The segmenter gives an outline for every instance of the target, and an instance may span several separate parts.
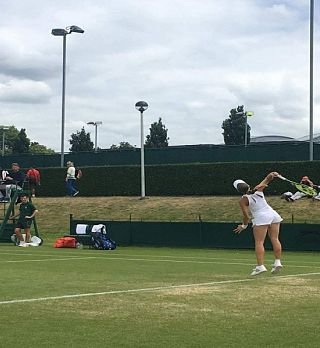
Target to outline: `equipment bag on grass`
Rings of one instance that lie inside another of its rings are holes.
[[[72,237],[62,237],[57,239],[54,245],[55,248],[76,248],[76,244],[77,244],[76,238]]]
[[[94,225],[91,232],[92,246],[93,249],[102,250],[112,250],[116,249],[116,242],[115,242],[108,237],[106,233],[106,226],[102,224],[98,224],[100,225]]]

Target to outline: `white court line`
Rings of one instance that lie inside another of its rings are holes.
[[[125,257],[154,257],[184,259],[195,259],[218,260],[230,260],[230,258],[222,257],[216,257],[192,256],[158,255],[146,254],[125,254],[113,251],[114,255],[101,254],[92,258],[110,259],[113,257],[117,259],[119,255],[125,259]],[[54,252],[49,254],[45,254],[41,252],[31,253],[27,252],[24,248],[21,253],[4,252],[4,253],[0,251],[0,257],[1,254],[6,255],[29,256],[60,256]],[[304,261],[284,260],[285,264],[288,265],[288,263],[299,263],[296,267],[308,267],[300,264],[311,264],[312,265],[319,264],[320,267],[320,261]],[[75,255],[76,251],[70,252],[62,251],[64,252],[59,255],[63,257],[67,254],[70,258],[76,258],[80,256]],[[233,261],[248,262],[252,263],[252,258],[232,258]],[[266,262],[272,262],[273,259],[266,258]],[[91,252],[95,250],[84,250]],[[5,260],[0,262],[6,262]],[[214,248],[213,252],[216,250]],[[318,267],[317,265],[313,267]]]
[[[2,263],[19,263],[36,262],[41,262],[60,261],[71,261],[76,260],[74,261],[83,260],[92,259],[96,259],[99,257],[76,257],[78,258],[72,257],[74,258],[60,258],[54,259],[56,258],[44,259],[35,259],[17,260],[8,260],[0,262]]]
[[[133,289],[121,290],[114,290],[102,292],[75,294],[56,296],[43,297],[26,299],[18,299],[14,300],[0,301],[0,305],[10,304],[25,303],[44,301],[57,300],[71,298],[89,297],[98,296],[102,296],[116,294],[136,293],[147,292],[153,292],[167,290],[171,289],[186,288],[193,288],[207,286],[241,283],[254,281],[255,279],[249,278],[251,279],[242,279],[234,280],[218,281],[202,283],[187,284],[148,288]],[[308,273],[280,276],[273,277],[272,279],[282,279],[292,277],[302,277],[307,276],[320,275],[320,272],[316,273]],[[260,278],[260,280],[270,280],[271,278]]]
[[[40,262],[63,261],[74,261],[92,259],[108,260],[131,261],[159,262],[166,263],[180,263],[185,264],[183,263],[189,264],[187,263],[196,264],[206,264],[229,265],[252,266],[252,262],[248,261],[249,262],[235,262],[213,261],[207,261],[185,260],[179,260],[157,259],[134,258],[122,257],[117,257],[115,254],[114,257],[107,257],[91,256],[59,258],[41,259],[35,259],[13,260],[5,260],[0,263],[17,263]],[[320,266],[306,265],[286,265],[285,263],[285,267],[294,268],[320,268]]]
[[[0,252],[0,256],[3,255],[23,256],[41,256],[39,257],[46,256],[58,256],[65,257],[66,255],[71,258],[72,258],[71,253],[62,253],[59,255],[58,255],[55,253],[50,253],[46,254],[42,253],[28,253],[23,251],[21,252]],[[75,252],[73,258],[79,257],[79,255],[75,255],[77,254]],[[19,249],[21,249],[20,247]]]

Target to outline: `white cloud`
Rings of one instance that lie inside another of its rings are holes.
[[[51,95],[51,89],[46,83],[38,81],[12,79],[3,84],[0,83],[0,102],[17,103],[27,103],[42,104],[48,102]]]
[[[13,122],[19,128],[26,128],[31,138],[58,150],[60,145],[61,112],[62,38],[51,36],[51,29],[75,24],[85,29],[85,34],[73,33],[67,36],[66,125],[66,149],[69,135],[83,126],[94,135],[93,129],[86,125],[86,121],[99,120],[104,123],[99,129],[99,147],[105,147],[124,141],[139,145],[139,116],[133,106],[140,99],[149,102],[149,108],[145,114],[145,128],[146,134],[151,123],[161,117],[169,130],[170,144],[223,143],[221,124],[228,117],[230,109],[242,104],[256,113],[250,121],[253,135],[279,134],[299,137],[308,133],[308,91],[309,83],[308,0],[160,0],[117,0],[103,1],[76,0],[62,1],[11,0],[2,4],[3,20],[0,25],[0,116],[4,122]],[[315,131],[320,130],[319,58],[319,28],[316,20],[315,41]],[[320,7],[316,4],[316,19],[320,16]]]

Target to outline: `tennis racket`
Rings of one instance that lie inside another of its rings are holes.
[[[299,191],[309,196],[314,196],[318,194],[316,190],[313,188],[307,185],[296,182],[295,182],[284,177],[280,175],[277,176],[277,177],[282,180],[289,182]]]

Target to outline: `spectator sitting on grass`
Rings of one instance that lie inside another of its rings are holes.
[[[292,194],[291,192],[287,192],[282,195],[282,199],[283,198],[287,201],[292,202],[296,200],[300,199],[304,197],[311,197],[306,194],[302,192],[298,191],[296,193]],[[303,184],[312,187],[317,187],[317,186],[313,184],[313,183],[309,178],[308,176],[303,176],[300,182],[300,184]]]

